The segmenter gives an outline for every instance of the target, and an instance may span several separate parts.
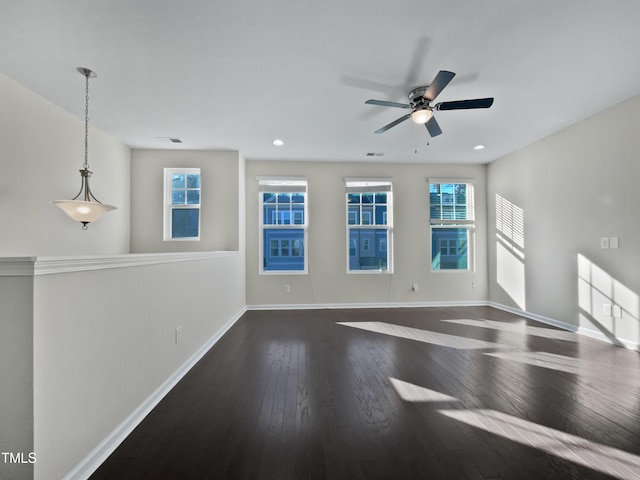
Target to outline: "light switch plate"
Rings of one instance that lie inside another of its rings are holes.
[[[602,237],[600,240],[602,249],[609,249],[609,238],[607,237]]]
[[[609,240],[609,248],[612,249],[618,249],[619,247],[619,241],[618,237],[610,237]]]

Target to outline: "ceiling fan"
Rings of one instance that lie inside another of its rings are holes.
[[[435,99],[454,77],[456,73],[440,70],[430,85],[418,87],[408,93],[409,104],[370,99],[364,103],[368,104],[408,109],[412,111],[375,131],[376,135],[382,133],[410,118],[417,124],[424,124],[430,136],[434,137],[440,135],[442,131],[433,114],[433,110],[452,110],[486,108],[490,108],[494,101],[493,97],[487,98],[442,102],[432,105]]]

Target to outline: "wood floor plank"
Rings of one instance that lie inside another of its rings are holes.
[[[249,311],[237,322],[93,474],[91,480],[132,479],[336,479],[522,480],[537,479],[640,479],[640,354],[567,332],[490,307],[443,307],[439,308]]]

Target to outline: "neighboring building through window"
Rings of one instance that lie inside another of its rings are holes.
[[[164,232],[163,237],[165,241],[178,240],[189,240],[196,241],[200,240],[201,175],[199,168],[164,168]]]
[[[430,216],[431,242],[431,254],[432,270],[473,270],[473,242],[475,227],[474,196],[473,182],[469,181],[443,180],[429,179]]]
[[[307,205],[307,179],[267,178],[259,178],[260,228],[260,273],[307,273],[307,230],[308,224]]]
[[[360,272],[392,272],[392,213],[393,209],[392,194],[392,181],[387,179],[345,179],[346,193],[347,245],[347,272],[351,273]]]

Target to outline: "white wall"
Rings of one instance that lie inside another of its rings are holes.
[[[74,116],[34,93],[4,75],[0,74],[0,190],[0,256],[64,255],[128,253],[129,249],[129,210],[130,150],[116,140],[89,126],[89,165],[94,174],[91,179],[92,190],[100,201],[119,207],[84,231],[60,209],[50,204],[50,200],[71,198],[77,194],[81,180],[79,172],[84,161],[84,120]]]
[[[241,213],[239,201],[239,185],[240,169],[244,162],[237,151],[199,151],[177,150],[155,150],[141,149],[132,151],[131,180],[132,184],[131,239],[131,249],[132,253],[149,252],[205,251],[237,251],[239,247],[239,233]],[[201,168],[201,232],[200,241],[163,241],[163,176],[164,168],[190,168]]]
[[[31,264],[31,271],[20,268],[16,269],[14,263],[0,261],[0,377],[1,381],[0,400],[0,452],[9,452],[15,454],[22,454],[28,459],[28,455],[34,451],[33,426],[33,268]],[[25,480],[33,478],[33,465],[29,463],[24,464],[16,463],[11,464],[0,459],[0,478],[6,479]]]
[[[243,262],[240,253],[220,253],[219,257],[127,268],[109,268],[102,270],[38,275],[36,270],[34,293],[33,341],[34,355],[34,442],[37,455],[35,478],[44,480],[64,477],[204,345],[244,309],[245,297]],[[176,345],[174,329],[182,326],[182,341]]]
[[[487,299],[486,277],[486,182],[484,165],[466,166],[422,165],[418,164],[297,162],[249,161],[247,163],[247,305],[325,305],[348,304],[386,304],[440,302],[479,302]],[[303,176],[308,178],[309,224],[308,239],[309,275],[259,275],[258,243],[259,239],[258,226],[259,213],[257,176]],[[393,177],[394,207],[394,239],[395,265],[393,274],[346,274],[346,262],[345,177]],[[476,272],[431,272],[430,246],[428,222],[428,177],[451,178],[476,178],[477,229],[476,234]],[[290,284],[291,293],[284,293],[283,284]],[[412,283],[418,283],[418,292],[411,292]]]
[[[640,288],[640,225],[638,218],[640,207],[640,162],[637,157],[640,149],[640,96],[613,107],[595,116],[490,164],[488,168],[489,248],[489,297],[491,301],[547,317],[579,327],[589,333],[634,345],[640,343],[640,321],[638,295]],[[602,304],[620,305],[623,318],[614,319],[603,314]],[[619,237],[619,249],[600,249],[601,237]],[[496,228],[496,203],[502,206],[503,230]],[[508,223],[519,215],[523,217],[523,229],[516,220],[513,233],[509,233]]]

